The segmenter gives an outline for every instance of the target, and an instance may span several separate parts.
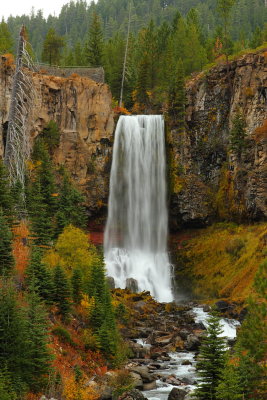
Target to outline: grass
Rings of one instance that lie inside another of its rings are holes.
[[[179,257],[185,260],[186,264],[183,269],[183,273],[193,280],[192,288],[194,296],[202,299],[213,298],[227,298],[233,300],[243,300],[247,298],[251,292],[254,278],[259,266],[267,256],[266,248],[267,228],[267,224],[243,225],[237,225],[224,223],[220,223],[208,228],[200,230],[197,235],[188,240],[181,250],[178,249]],[[179,280],[179,264],[176,273]]]

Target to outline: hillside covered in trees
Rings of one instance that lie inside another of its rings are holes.
[[[209,0],[171,0],[167,1],[153,0],[146,1],[136,0],[131,2],[120,0],[112,1],[100,0],[96,3],[92,2],[88,4],[84,1],[71,2],[63,6],[59,16],[49,16],[46,20],[40,11],[33,11],[30,16],[10,16],[7,21],[2,21],[0,28],[0,52],[14,52],[19,30],[22,24],[26,25],[30,42],[33,48],[32,54],[36,61],[63,66],[104,66],[107,83],[110,85],[114,99],[119,100],[126,44],[128,41],[128,56],[126,60],[126,73],[124,102],[127,107],[132,107],[136,103],[148,104],[152,106],[157,106],[166,100],[166,93],[173,84],[172,74],[181,58],[180,72],[187,76],[194,72],[199,72],[207,65],[219,60],[223,55],[230,56],[246,49],[261,46],[267,39],[266,21],[267,17],[267,9],[265,0],[239,0],[226,2]],[[130,35],[127,35],[128,27]]]
[[[31,155],[26,164],[22,181],[10,182],[10,166],[0,159],[0,400],[147,400],[138,389],[145,390],[145,396],[156,398],[148,391],[155,390],[160,378],[165,389],[169,384],[179,400],[266,400],[267,310],[266,151],[266,80],[267,0],[100,0],[89,3],[81,0],[63,5],[60,15],[44,18],[41,11],[33,11],[30,16],[11,16],[0,24],[1,152],[4,156],[14,73],[17,37],[23,23],[27,30],[27,49],[38,68],[27,75],[36,96],[27,132],[31,140]],[[105,225],[107,198],[115,122],[120,114],[150,114],[161,113],[165,116],[168,200],[171,234],[169,249],[173,266],[173,290],[181,302],[159,303],[147,292],[138,293],[133,281],[124,289],[115,289],[115,280],[106,273],[102,244],[93,243],[89,227]],[[52,65],[67,67],[104,67],[107,85],[73,74],[67,77],[51,76],[45,69]],[[236,324],[238,335],[227,342],[222,337],[220,319]],[[211,313],[206,325],[194,318],[194,312],[202,304]],[[189,374],[177,378],[178,360],[180,369],[191,368],[201,381]],[[119,106],[122,78],[125,71],[123,103]],[[211,307],[215,302],[220,314]],[[192,388],[196,388],[195,397],[191,397]]]

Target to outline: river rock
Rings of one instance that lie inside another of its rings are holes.
[[[108,275],[106,279],[107,283],[107,284],[110,290],[116,289],[115,288],[115,281],[113,277],[109,276]]]
[[[189,360],[183,360],[181,364],[182,365],[192,365],[191,361]]]
[[[135,373],[140,375],[144,383],[149,383],[154,381],[155,379],[154,375],[150,373],[148,367],[146,366],[136,366],[134,367],[130,367],[129,370]]]
[[[216,307],[220,312],[224,312],[228,311],[231,306],[230,305],[227,301],[223,300],[221,300],[215,303]]]
[[[136,389],[133,389],[129,391],[122,394],[118,399],[119,400],[147,400],[147,399],[143,394],[143,393]]]
[[[136,389],[141,389],[142,391],[143,387],[143,381],[140,375],[134,372],[130,372],[130,376],[132,377],[133,381],[133,387]]]
[[[165,336],[157,337],[155,340],[155,344],[161,345],[162,346],[167,345],[171,343],[172,339],[173,336],[171,335],[166,335],[166,334],[165,332]]]
[[[179,333],[179,334],[181,338],[181,339],[186,340],[189,334],[189,331],[186,329],[181,329]]]
[[[184,400],[184,399],[187,394],[188,393],[184,390],[179,388],[173,388],[170,393],[168,397],[168,400]]]
[[[136,279],[132,278],[127,278],[126,281],[126,289],[128,289],[133,293],[138,293],[138,283]]]
[[[157,386],[156,381],[153,381],[149,383],[144,383],[143,388],[143,390],[152,390],[157,388]]]
[[[198,350],[201,344],[200,340],[196,335],[192,334],[190,334],[187,338],[186,342],[185,343],[185,348],[189,351],[193,351]]]

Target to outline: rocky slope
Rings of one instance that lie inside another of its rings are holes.
[[[186,123],[188,127],[183,135],[173,128],[168,134],[168,141],[170,153],[170,171],[172,183],[172,193],[170,201],[170,218],[171,224],[174,229],[181,226],[203,226],[215,219],[244,220],[249,221],[262,220],[267,217],[267,165],[266,161],[267,147],[267,51],[245,55],[230,64],[228,78],[226,65],[218,65],[206,73],[201,74],[187,83]],[[247,136],[245,145],[240,158],[236,157],[230,150],[229,144],[233,118],[240,109],[246,119],[246,128]]]
[[[95,82],[90,79],[74,74],[66,78],[49,76],[41,73],[33,73],[32,78],[35,91],[35,104],[30,125],[30,134],[32,144],[34,139],[42,130],[50,120],[56,121],[61,133],[59,146],[54,155],[54,160],[57,165],[63,164],[68,168],[76,184],[86,195],[86,201],[89,211],[94,212],[99,209],[108,196],[108,176],[112,147],[111,143],[114,129],[113,115],[111,105],[111,94],[107,85]],[[14,71],[14,66],[9,64],[3,57],[0,66],[0,157],[3,153],[4,138],[7,125],[11,94],[12,82]]]

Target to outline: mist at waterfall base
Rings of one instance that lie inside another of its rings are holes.
[[[173,300],[171,285],[171,267],[167,251],[167,223],[168,225],[166,198],[166,169],[164,123],[163,117],[159,115],[141,115],[137,116],[121,116],[116,127],[110,182],[110,189],[108,209],[108,216],[104,238],[104,245],[105,261],[108,275],[114,278],[116,287],[125,288],[127,278],[132,278],[137,281],[139,291],[149,291],[159,302],[169,302]]]

